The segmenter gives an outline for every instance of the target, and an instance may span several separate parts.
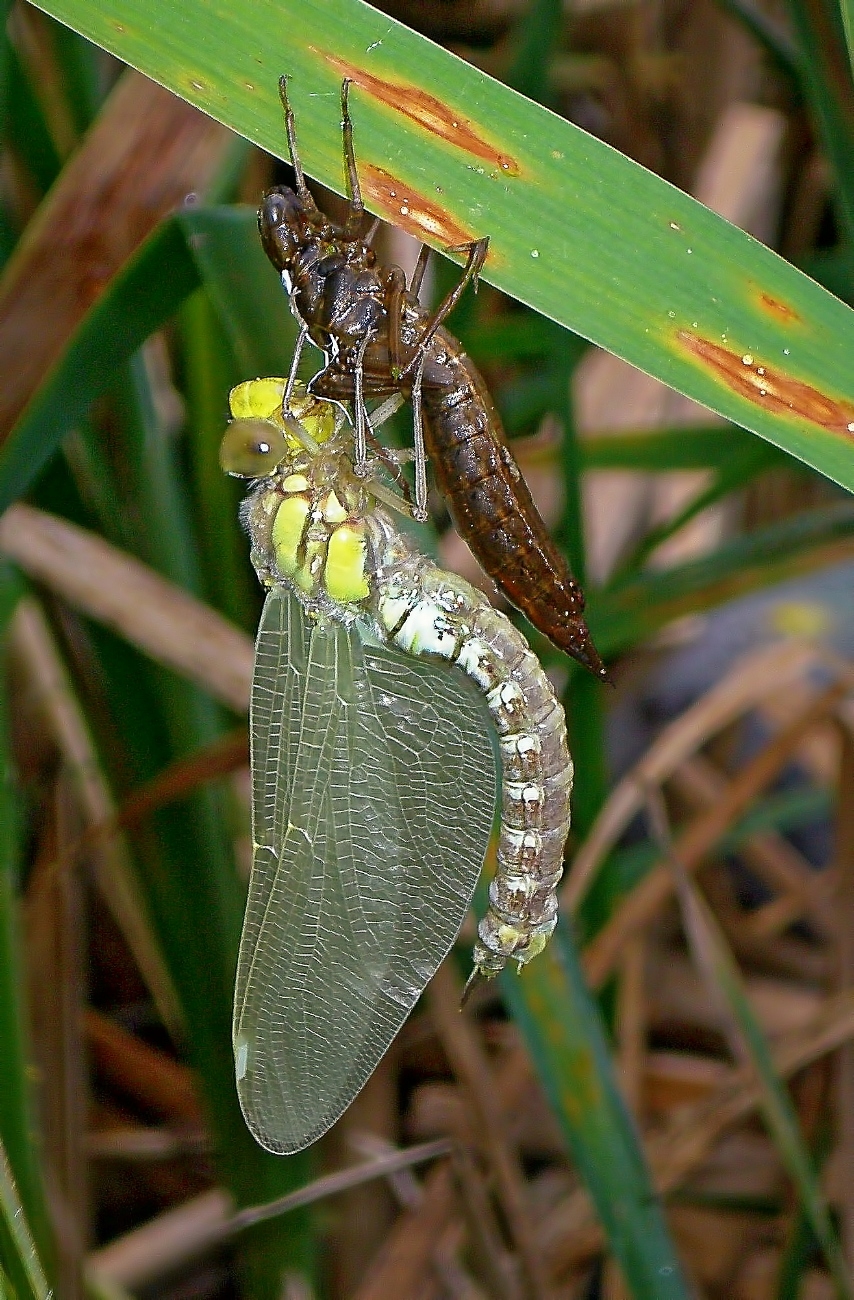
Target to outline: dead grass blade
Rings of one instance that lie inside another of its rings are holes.
[[[854,1292],[809,1151],[805,1143],[792,1099],[774,1067],[766,1036],[746,996],[740,972],[714,916],[673,847],[665,806],[660,791],[651,791],[649,799],[650,825],[673,876],[689,947],[697,967],[703,974],[708,994],[720,1007],[731,1052],[737,1061],[755,1077],[760,1095],[759,1105],[777,1149],[797,1189],[800,1202],[823,1251],[840,1300],[852,1300]]]
[[[427,996],[430,1013],[451,1066],[460,1084],[467,1109],[472,1119],[472,1135],[493,1176],[496,1194],[502,1207],[504,1218],[517,1249],[528,1296],[539,1298],[548,1295],[545,1278],[536,1248],[534,1232],[525,1192],[525,1180],[516,1154],[512,1149],[496,1098],[492,1073],[482,1048],[466,1017],[459,1011],[462,989],[446,961],[439,969],[428,987]]]
[[[250,639],[214,611],[133,558],[78,526],[20,503],[7,510],[0,520],[0,549],[26,572],[72,605],[111,628],[159,662],[175,670],[209,691],[213,696],[241,714],[248,708],[254,650]]]
[[[4,438],[60,354],[78,324],[117,271],[161,219],[184,202],[188,193],[205,192],[220,163],[230,135],[224,128],[147,79],[129,70],[120,80],[82,146],[42,204],[0,279],[0,349],[5,359],[4,382],[0,391],[0,436]]]
[[[562,906],[575,912],[589,888],[604,858],[645,804],[647,791],[653,786],[663,784],[681,763],[715,735],[761,701],[785,690],[794,682],[803,679],[810,668],[827,661],[827,657],[810,644],[786,641],[762,649],[738,661],[722,680],[667,727],[648,749],[641,760],[616,786],[585,841],[574,858],[561,898]],[[831,671],[854,681],[854,669],[835,660]]]
[[[849,681],[835,683],[817,695],[755,758],[745,765],[724,796],[717,804],[693,820],[677,839],[674,849],[686,871],[693,872],[734,821],[776,776],[801,743],[811,726],[828,717],[850,687]],[[583,954],[584,970],[592,986],[598,988],[613,970],[626,939],[649,922],[672,892],[672,875],[665,864],[659,862],[642,880],[588,945]],[[634,789],[639,793],[641,788],[637,774],[634,778]]]

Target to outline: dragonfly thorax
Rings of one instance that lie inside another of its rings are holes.
[[[265,442],[265,428],[270,430],[269,442],[276,450],[258,455],[255,486],[243,504],[243,521],[251,537],[253,562],[269,587],[281,582],[291,588],[312,615],[329,615],[346,622],[365,614],[372,591],[372,575],[378,562],[377,547],[394,552],[395,528],[373,496],[370,480],[354,475],[351,433],[329,415],[335,408],[312,397],[302,385],[296,384],[289,400],[290,414],[283,411],[285,381],[264,379],[240,384],[229,397],[233,418],[224,438],[220,461],[234,474],[238,459],[253,456],[256,444]]]

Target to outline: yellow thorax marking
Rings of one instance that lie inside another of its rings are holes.
[[[299,566],[301,545],[310,509],[308,498],[301,496],[290,496],[282,499],[276,512],[272,528],[272,541],[277,565],[282,574],[288,577],[294,577]]]
[[[342,603],[358,602],[366,598],[370,590],[366,572],[367,550],[366,529],[364,523],[356,522],[341,525],[334,530],[329,538],[325,571],[325,586],[331,598]]]

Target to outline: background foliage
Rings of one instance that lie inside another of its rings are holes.
[[[587,17],[567,42],[561,6],[539,0],[479,54],[509,85],[355,0],[311,4],[63,3],[10,9],[3,39],[2,357],[0,501],[26,500],[117,547],[118,557],[15,507],[3,519],[2,625],[10,676],[0,735],[6,757],[0,816],[0,1034],[8,1086],[0,1094],[0,1136],[9,1161],[0,1180],[0,1284],[17,1296],[94,1292],[121,1277],[108,1254],[86,1253],[168,1206],[224,1186],[238,1206],[262,1202],[305,1184],[318,1169],[316,1154],[274,1161],[251,1142],[235,1102],[229,1008],[244,889],[237,850],[247,835],[239,781],[224,775],[242,763],[248,644],[213,613],[251,634],[260,602],[236,522],[237,496],[215,463],[228,389],[237,379],[285,370],[295,334],[285,298],[258,245],[253,207],[273,165],[244,141],[283,153],[277,75],[289,72],[307,173],[341,191],[338,86],[351,74],[357,145],[369,207],[439,246],[489,233],[488,285],[464,303],[452,323],[494,386],[511,437],[557,420],[561,436],[521,445],[523,462],[563,491],[553,528],[582,579],[588,571],[580,485],[600,472],[705,472],[665,519],[650,517],[590,585],[589,622],[602,653],[638,673],[648,641],[684,617],[852,556],[854,484],[852,102],[841,13],[793,1],[785,15],[738,6],[738,39],[762,53],[761,92],[793,121],[792,196],[779,240],[804,271],[551,108],[591,119],[604,103],[611,140],[687,187],[706,127],[684,132],[670,51],[637,30],[628,50]],[[452,1027],[436,1031],[471,1112],[505,1230],[485,1210],[464,1257],[491,1294],[590,1294],[686,1297],[697,1261],[666,1220],[657,1193],[680,1187],[634,1122],[643,1109],[619,1084],[611,1055],[632,974],[600,953],[631,935],[624,917],[672,856],[667,827],[634,833],[573,895],[582,958],[566,924],[548,954],[502,990],[561,1130],[554,1166],[565,1171],[564,1144],[596,1207],[609,1249],[568,1181],[563,1275],[537,1237],[536,1210],[512,1141],[496,1155],[485,1135],[503,1136],[512,1088],[493,1087],[474,1034],[457,1054]],[[792,1296],[810,1271],[847,1296],[852,1280],[815,1167],[839,1139],[827,1105],[795,1105],[757,1018],[715,920],[683,879],[677,891],[690,953],[724,1007],[720,1052],[747,1069],[788,1181],[774,1212],[789,1224],[774,1294]],[[579,438],[571,385],[588,339],[718,413]],[[92,1176],[83,1146],[86,1069],[82,1026],[97,1069],[100,1128],[116,1117],[102,1091],[129,1089],[148,1122],[173,1135],[178,1173],[150,1169],[126,1204],[101,1166]],[[234,1274],[246,1296],[323,1285],[317,1254],[325,1223],[303,1208],[236,1237]],[[612,778],[605,728],[617,704],[537,640],[542,659],[564,677],[577,773],[574,849],[597,824]],[[720,502],[741,502],[741,519],[705,550],[667,559],[666,544]],[[768,834],[805,824],[832,801],[819,787],[761,804]],[[746,797],[706,834],[704,851],[751,842]],[[802,233],[811,128],[827,169],[809,236]],[[821,709],[817,706],[770,762],[769,782]],[[104,49],[182,97],[183,103],[120,68]],[[125,839],[92,835],[120,812]],[[440,1166],[424,1182],[427,1208],[439,1200]],[[711,120],[724,97],[707,85],[703,109]],[[148,587],[128,556],[166,580]],[[188,107],[192,103],[246,139],[234,137]],[[843,1004],[829,1050],[845,1040]],[[35,1099],[27,1082],[33,1061],[42,1081]],[[434,291],[455,271],[440,263]],[[775,482],[785,506],[767,508]],[[181,602],[166,582],[202,603]]]

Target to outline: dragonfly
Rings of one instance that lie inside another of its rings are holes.
[[[264,194],[259,212],[259,229],[264,250],[279,273],[301,327],[290,377],[295,377],[303,346],[308,338],[324,352],[325,365],[310,383],[313,393],[325,398],[352,402],[357,472],[364,473],[371,420],[365,400],[386,399],[381,408],[411,400],[413,410],[416,518],[426,518],[426,456],[431,460],[436,480],[456,527],[485,572],[544,635],[603,680],[609,677],[584,621],[585,598],[541,518],[509,446],[484,381],[463,348],[442,324],[486,261],[489,239],[484,237],[465,246],[467,262],[460,282],[431,313],[417,299],[430,251],[424,245],[409,287],[401,267],[380,265],[371,241],[378,222],[363,232],[365,213],[355,158],[347,78],[341,86],[342,127],[350,209],[343,225],[334,224],[317,206],[305,182],[286,77],[279,80],[290,157],[296,176],[296,190],[282,185]]]
[[[352,432],[341,409],[295,384],[284,410],[284,377],[239,384],[230,395],[231,420],[222,442],[219,461],[226,472],[253,480],[242,510],[256,572],[267,592],[256,644],[250,723],[252,773],[253,861],[237,971],[233,1034],[238,1094],[248,1125],[262,1147],[285,1155],[303,1149],[327,1131],[365,1084],[457,937],[472,900],[490,837],[497,793],[496,750],[500,758],[500,823],[496,871],[474,949],[471,984],[496,976],[509,960],[523,966],[543,949],[555,925],[572,778],[563,710],[523,637],[479,592],[420,553],[396,522],[408,507],[383,479],[380,462],[355,473]]]

